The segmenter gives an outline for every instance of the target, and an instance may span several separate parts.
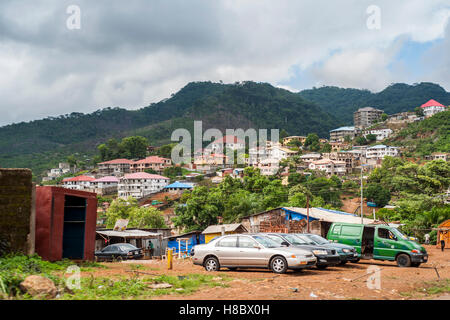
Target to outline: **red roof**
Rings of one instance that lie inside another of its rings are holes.
[[[223,138],[215,140],[213,143],[224,143],[222,144],[231,143],[237,143],[244,144],[244,142],[236,137],[237,136],[229,135],[228,136],[224,136]]]
[[[445,107],[445,106],[438,102],[432,99],[430,100],[426,103],[421,106],[423,108],[437,106],[441,107]]]
[[[171,159],[162,158],[157,156],[151,156],[144,159],[134,162],[134,164],[138,164],[153,163],[158,163],[162,164],[166,161]]]
[[[79,176],[70,178],[66,178],[62,181],[65,182],[75,182],[88,181],[92,181],[96,180],[95,178],[87,176],[81,175]]]
[[[128,174],[124,175],[124,179],[157,179],[161,180],[162,179],[166,180],[170,180],[169,178],[159,175],[146,173],[144,172],[140,172],[136,173]]]
[[[98,163],[101,164],[132,164],[133,162],[132,160],[124,159],[115,159],[113,160],[112,160],[104,162]]]

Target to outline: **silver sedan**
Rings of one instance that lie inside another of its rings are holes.
[[[280,245],[269,238],[258,234],[239,234],[222,236],[214,239],[207,244],[197,245],[193,248],[193,255],[192,259],[194,264],[204,266],[207,271],[218,271],[222,266],[232,270],[239,268],[268,268],[276,273],[284,273],[289,269],[299,270],[312,267],[316,264],[316,257],[310,252],[299,248],[289,247],[280,247]]]

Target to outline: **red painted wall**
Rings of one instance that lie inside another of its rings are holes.
[[[87,203],[86,211],[85,234],[84,260],[94,260],[97,212],[97,198],[95,193],[72,190],[64,188],[47,186],[43,187],[38,186],[36,189],[36,221],[35,244],[36,253],[40,255],[44,260],[55,261],[61,260],[63,255],[63,241],[64,219],[64,203],[66,195],[85,198]]]

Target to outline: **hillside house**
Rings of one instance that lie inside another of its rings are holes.
[[[327,159],[322,159],[320,160],[311,162],[309,165],[309,169],[312,170],[317,170],[325,172],[328,175],[339,175],[341,176],[346,174],[347,173],[346,162],[342,161],[333,160]]]
[[[134,162],[134,161],[126,159],[116,159],[108,161],[102,162],[98,164],[99,175],[102,176],[114,176],[119,177],[123,176],[123,175],[131,172],[131,167]]]
[[[162,173],[165,168],[169,167],[173,164],[172,163],[171,159],[159,157],[160,156],[151,156],[144,159],[133,162],[131,166],[131,173],[135,173],[144,172],[149,169],[153,169],[155,172]]]
[[[103,195],[117,194],[118,188],[119,178],[118,178],[114,176],[107,176],[92,181],[90,184],[90,188],[94,192],[98,194]]]
[[[91,183],[96,180],[95,178],[90,176],[80,175],[80,176],[68,178],[63,179],[62,183],[64,188],[70,189],[73,190],[82,190],[80,191],[86,190],[90,190],[91,188]]]
[[[297,154],[299,152],[291,150],[287,148],[283,147],[279,145],[275,145],[269,148],[269,157],[273,159],[275,159],[279,161],[285,159],[286,159]]]
[[[320,153],[310,153],[300,156],[300,158],[303,162],[308,163],[322,159],[322,154]]]
[[[303,145],[306,140],[307,137],[305,136],[290,136],[283,139],[283,145],[287,146],[290,142],[297,141],[298,141]]]
[[[364,128],[369,127],[380,120],[384,110],[380,110],[372,107],[364,107],[366,108],[361,108],[354,112],[354,126],[357,128],[362,129]]]
[[[164,187],[164,190],[169,192],[170,193],[181,193],[188,190],[192,190],[193,189],[193,185],[188,183],[184,183],[177,181],[176,182],[171,184]]]
[[[170,180],[169,178],[154,174],[150,174],[143,172],[127,174],[119,180],[118,189],[118,196],[121,198],[126,199],[130,196],[137,199],[141,198],[150,194],[155,193],[160,191],[169,184]]]
[[[421,106],[422,109],[425,117],[427,118],[433,116],[433,115],[446,110],[446,107],[440,103],[432,99],[426,103]]]
[[[210,152],[208,153],[223,153],[224,149],[225,148],[229,150],[240,150],[245,149],[245,141],[239,139],[235,136],[231,135],[228,135],[216,140],[210,144],[204,149]]]
[[[341,127],[330,131],[330,142],[345,142],[346,137],[348,137],[353,140],[357,134],[357,130],[352,126],[344,126],[346,127]]]
[[[399,151],[398,147],[394,147],[383,145],[377,145],[372,147],[368,147],[366,150],[366,159],[368,160],[370,159],[381,160],[386,156],[396,157],[399,156]]]
[[[364,131],[363,135],[366,139],[368,135],[375,135],[376,137],[376,141],[381,141],[387,139],[393,132],[393,130],[386,128],[388,129],[382,129],[368,130]]]

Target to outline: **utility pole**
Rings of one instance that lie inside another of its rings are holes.
[[[309,208],[309,194],[307,193],[306,195],[307,199],[306,199],[307,215],[307,233],[310,233],[310,229]]]
[[[360,200],[361,202],[360,206],[361,210],[360,208],[361,216],[361,224],[363,224],[363,174],[362,176],[363,170],[363,166],[361,163],[361,191],[360,189],[361,193],[361,198]]]

